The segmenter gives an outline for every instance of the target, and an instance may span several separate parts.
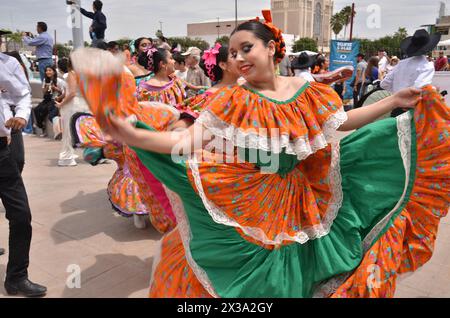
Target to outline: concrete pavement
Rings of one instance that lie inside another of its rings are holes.
[[[60,148],[60,142],[27,135],[25,139],[27,160],[24,172],[24,178],[33,215],[33,237],[29,270],[31,279],[48,287],[48,298],[69,297],[146,297],[157,242],[162,236],[151,227],[140,231],[134,227],[132,219],[125,219],[114,214],[107,200],[106,186],[115,168],[115,163],[93,167],[79,160],[79,166],[63,168],[57,166],[57,159]],[[450,216],[441,225],[433,258],[424,268],[405,279],[398,286],[397,297],[450,297]],[[0,246],[7,248],[8,224],[3,215],[0,216]],[[69,288],[65,281],[76,283],[72,275],[78,266],[81,271],[81,288]],[[7,256],[0,256],[0,275],[3,279],[5,273]],[[0,290],[0,297],[7,297],[1,283]],[[0,212],[4,208],[0,204]]]

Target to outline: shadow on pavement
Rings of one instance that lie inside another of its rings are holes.
[[[110,237],[117,242],[131,242],[145,240],[158,240],[163,236],[148,222],[148,227],[142,230],[135,228],[132,218],[125,218],[115,215],[107,198],[106,189],[91,193],[87,193],[80,191],[72,198],[61,203],[60,205],[62,214],[72,214],[55,223],[50,232],[55,243],[60,244],[74,240],[81,240],[103,233]]]
[[[77,289],[72,289],[67,286],[61,296],[63,298],[126,298],[135,293],[149,288],[150,276],[152,271],[153,257],[143,260],[135,256],[128,256],[121,254],[106,254],[96,256],[96,263],[90,267],[81,271],[81,288]],[[108,267],[112,262],[118,265],[112,268]]]

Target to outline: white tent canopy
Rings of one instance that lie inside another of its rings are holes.
[[[293,53],[288,53],[288,55],[293,56],[298,56],[303,53],[307,53],[310,56],[315,56],[319,53],[318,52],[314,52],[306,50],[306,51],[299,52]]]
[[[449,40],[445,40],[438,43],[438,46],[450,46],[450,38]]]

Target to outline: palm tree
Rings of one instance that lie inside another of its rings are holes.
[[[14,45],[13,51],[18,51],[23,48],[22,36],[22,32],[18,31],[8,35],[7,42],[7,49],[10,50],[11,50],[10,44]]]
[[[395,37],[401,40],[406,39],[404,38],[408,37],[408,32],[406,28],[402,27],[400,27],[396,33],[395,31],[394,37]]]
[[[337,37],[338,35],[342,30],[344,26],[342,15],[338,12],[332,16],[330,22],[332,30],[335,35],[335,39],[337,40]]]
[[[351,22],[352,15],[353,13],[353,17],[355,17],[356,13],[355,11],[352,12],[352,6],[345,6],[340,12],[341,17],[342,15],[342,20],[345,27],[344,36],[346,39],[347,27]]]

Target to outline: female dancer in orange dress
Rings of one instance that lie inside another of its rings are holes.
[[[233,59],[248,83],[242,86],[226,87],[217,92],[193,126],[183,132],[158,132],[143,123],[132,124],[108,113],[103,121],[112,137],[133,147],[144,164],[155,176],[182,199],[183,211],[176,211],[178,227],[163,237],[149,292],[151,297],[393,297],[397,275],[416,270],[430,259],[440,219],[448,213],[450,202],[450,111],[439,94],[430,86],[419,89],[407,89],[372,105],[345,113],[340,99],[330,87],[319,83],[306,83],[300,78],[278,77],[275,72],[276,65],[284,55],[284,44],[280,30],[272,24],[270,15],[265,13],[265,23],[254,21],[241,24],[233,33],[230,40],[230,51]],[[112,69],[94,74],[80,66],[79,71],[86,74],[86,86],[101,92],[105,78],[120,78]],[[373,121],[396,107],[411,108],[409,112],[396,119]],[[335,137],[336,130],[348,131],[359,130],[338,142]],[[211,147],[211,141],[226,142],[225,153]],[[88,99],[100,106],[102,99],[91,95]],[[106,92],[102,97],[113,102],[115,98]]]
[[[165,49],[152,47],[147,52],[149,66],[147,68],[153,72],[154,76],[149,80],[145,82],[141,82],[138,88],[138,100],[143,101],[158,102],[174,106],[183,102],[186,98],[186,94],[183,82],[173,75],[175,71],[175,62],[170,51]]]

